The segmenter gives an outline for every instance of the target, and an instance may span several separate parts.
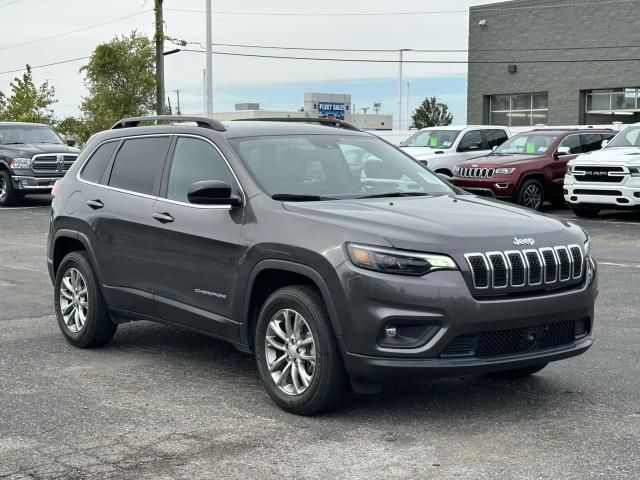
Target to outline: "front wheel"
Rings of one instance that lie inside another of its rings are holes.
[[[255,343],[255,353],[258,371],[268,393],[274,402],[285,410],[298,415],[312,415],[337,408],[346,394],[348,385],[347,377],[323,300],[317,291],[309,286],[300,285],[280,288],[267,299],[260,312],[256,328]]]
[[[517,203],[525,207],[535,210],[541,210],[545,197],[544,187],[538,180],[530,179],[523,182],[518,191],[516,198]]]
[[[4,207],[6,206],[10,206],[16,203],[18,199],[17,193],[13,186],[11,176],[8,171],[2,170],[4,171],[0,171],[0,206]]]

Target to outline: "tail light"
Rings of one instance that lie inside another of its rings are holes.
[[[52,198],[53,197],[56,197],[60,189],[61,184],[61,180],[56,180],[56,181],[53,186],[51,193]]]

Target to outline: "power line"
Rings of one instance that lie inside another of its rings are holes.
[[[563,63],[580,63],[603,62],[619,62],[640,61],[640,58],[626,58],[622,59],[574,59],[526,60],[503,60],[481,61],[457,60],[403,60],[402,63],[411,64],[507,64],[511,63],[520,64]],[[275,59],[319,61],[349,62],[362,63],[375,63],[398,64],[399,60],[368,59],[356,58],[338,58],[316,57],[286,56],[238,53],[214,51],[214,55]],[[205,50],[185,49],[181,51],[200,53],[205,53]]]
[[[21,0],[12,0],[7,3],[0,5],[0,8],[2,8],[18,2]]]
[[[48,67],[63,64],[70,63],[90,58],[88,55],[83,57],[79,57],[71,59],[63,60],[46,64],[37,65],[29,66],[32,70],[40,68]],[[4,71],[0,72],[0,75],[15,73],[22,72],[26,70],[23,66],[22,68]]]
[[[147,13],[152,10],[145,10],[140,12],[115,19],[70,31],[57,34],[28,41],[10,45],[0,47],[0,51],[1,50],[9,49],[21,46],[28,45],[69,35],[80,32],[89,30],[100,27],[106,25],[114,23],[127,19],[139,16]]]
[[[341,17],[356,16],[399,16],[416,15],[469,13],[498,12],[509,12],[523,10],[564,8],[579,7],[636,2],[638,0],[601,0],[595,1],[554,5],[537,5],[509,6],[478,8],[471,7],[470,10],[443,10],[421,11],[389,12],[275,12],[223,11],[215,11],[213,15],[267,16],[337,16]],[[170,11],[190,13],[205,13],[205,10],[180,9],[174,8],[165,10]]]

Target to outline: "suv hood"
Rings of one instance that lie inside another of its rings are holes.
[[[458,166],[467,168],[476,165],[483,167],[504,166],[514,165],[531,162],[539,159],[543,156],[535,155],[521,155],[516,154],[512,155],[507,155],[503,156],[497,155],[489,155],[468,160],[461,162]]]
[[[530,210],[474,195],[444,195],[431,197],[415,197],[384,199],[342,200],[320,202],[284,203],[284,209],[342,227],[354,235],[349,241],[359,241],[357,231],[385,238],[392,246],[403,249],[457,254],[481,251],[523,249],[514,245],[514,237],[535,239],[535,248],[585,242],[585,234],[579,227],[561,219],[537,213]]]
[[[37,154],[58,153],[79,154],[79,149],[63,144],[17,144],[15,145],[0,145],[0,149],[6,151],[10,152],[16,157],[30,157]]]
[[[430,158],[437,157],[451,153],[451,150],[443,149],[433,149],[429,147],[401,147],[400,146],[401,150],[418,160],[427,160]]]
[[[572,163],[573,165],[582,161],[591,163],[592,162],[596,162],[599,164],[631,164],[636,165],[640,164],[640,148],[636,147],[610,147],[578,156]]]

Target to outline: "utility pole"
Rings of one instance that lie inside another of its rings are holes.
[[[398,89],[398,118],[397,123],[399,131],[402,127],[402,101],[403,79],[403,53],[406,52],[411,51],[411,49],[399,49],[399,66]]]
[[[155,36],[156,62],[156,111],[157,115],[163,115],[165,110],[164,97],[164,35],[163,12],[163,0],[154,0],[155,24]]]
[[[206,77],[205,82],[206,116],[211,117],[213,116],[213,94],[212,49],[212,45],[213,41],[212,36],[212,4],[211,0],[206,0]]]
[[[416,82],[408,81],[407,82],[407,102],[406,108],[407,112],[406,117],[406,124],[407,130],[410,130],[410,106],[409,108],[410,100],[410,90],[411,84]]]
[[[181,115],[180,100],[180,89],[176,89],[178,90],[175,90],[177,98],[177,115]]]

